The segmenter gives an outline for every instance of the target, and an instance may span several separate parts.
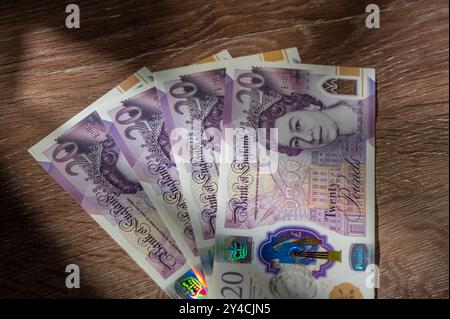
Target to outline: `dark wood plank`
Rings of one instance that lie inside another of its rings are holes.
[[[1,2],[0,10],[0,90],[3,94],[0,109],[0,195],[3,207],[0,217],[0,297],[79,297],[152,298],[166,296],[145,274],[38,165],[27,153],[27,149],[144,64],[155,70],[187,64],[226,48],[235,56],[297,45],[305,63],[375,67],[377,71],[378,108],[376,169],[379,253],[381,276],[379,298],[401,298],[448,297],[448,2],[443,0],[423,1],[377,1],[381,8],[381,29],[365,28],[365,6],[372,1],[211,1],[189,0],[154,1],[135,0],[131,1],[76,1],[81,10],[81,29],[65,29],[65,1],[31,1]],[[70,263],[79,264],[82,274],[81,289],[65,289],[65,266]]]

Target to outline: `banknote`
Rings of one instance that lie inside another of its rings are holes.
[[[157,163],[164,162],[165,167],[171,167],[170,184],[180,186],[185,199],[182,203],[186,206],[193,227],[193,231],[201,260],[203,270],[206,276],[210,275],[212,270],[217,204],[218,177],[220,146],[220,135],[223,117],[223,103],[226,82],[225,75],[225,62],[214,62],[206,64],[184,67],[154,73],[156,88],[146,99],[146,104],[154,109],[159,102],[161,104],[162,116],[158,113],[152,134],[143,132],[148,142],[144,148],[154,144],[157,138],[158,149]],[[296,48],[281,50],[237,58],[229,61],[280,61],[299,62],[300,58]],[[134,119],[142,115],[148,118],[155,117],[155,112],[148,107],[146,116],[140,111],[135,111]],[[133,118],[128,111],[122,119]],[[134,101],[134,105],[143,104],[142,99]],[[148,170],[142,167],[143,173],[148,175]]]
[[[374,204],[375,98],[375,69],[280,63],[238,62],[227,64],[226,75],[230,80],[226,88],[221,155],[216,239],[213,281],[208,283],[211,298],[374,298],[374,286],[375,213]]]
[[[29,151],[43,167],[91,216],[149,275],[171,298],[200,298],[207,294],[201,278],[187,262],[158,213],[146,195],[96,111],[92,112],[82,112],[33,147]]]
[[[76,199],[91,216],[147,273],[155,281],[173,298],[203,298],[206,294],[206,285],[202,276],[195,268],[191,268],[161,218],[134,175],[97,112],[107,101],[120,97],[124,97],[145,85],[153,83],[153,75],[145,66],[123,81],[36,145],[29,149],[30,153],[57,182]],[[226,49],[210,59],[231,58]]]

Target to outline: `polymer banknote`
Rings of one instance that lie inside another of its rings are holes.
[[[211,298],[374,298],[373,278],[375,249],[374,156],[375,152],[375,70],[367,68],[340,67],[302,64],[251,62],[227,63],[226,71],[227,83],[224,103],[216,239],[213,279],[208,285]]]
[[[146,195],[96,111],[81,113],[33,147],[29,151],[42,166],[91,216],[147,273],[153,280],[173,298],[198,298],[206,295],[206,288],[202,284],[202,280],[191,267],[176,244],[158,213]]]

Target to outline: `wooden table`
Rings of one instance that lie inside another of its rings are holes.
[[[146,275],[33,159],[26,150],[144,64],[154,71],[188,64],[226,48],[236,56],[294,46],[298,47],[304,62],[311,63],[373,67],[377,70],[378,94],[376,180],[379,250],[381,277],[378,298],[413,298],[448,297],[448,212],[448,4],[446,0],[420,1],[276,1],[209,0],[159,1],[137,0],[129,1],[76,1],[81,11],[81,29],[65,28],[65,2],[51,0],[36,4],[32,1],[2,1],[0,9],[0,91],[3,97],[0,106],[0,197],[2,204],[0,216],[0,297],[50,297],[153,298],[166,296]],[[79,264],[81,271],[81,289],[65,288],[65,266],[71,263]],[[365,7],[370,2],[377,3],[381,9],[381,29],[367,29]]]

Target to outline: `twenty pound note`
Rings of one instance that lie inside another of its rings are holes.
[[[213,280],[208,290],[212,298],[374,298],[374,244],[375,216],[374,201],[375,73],[374,69],[276,63],[228,63],[227,76],[232,80],[225,94],[224,127],[221,158],[215,258]]]
[[[144,192],[97,112],[86,109],[33,147],[29,151],[43,167],[91,216],[149,275],[171,298],[202,298],[206,293],[202,277],[189,265],[170,234],[161,218]]]
[[[160,72],[154,74],[161,107],[165,122],[163,128],[161,123],[155,126],[156,131],[164,130],[164,134],[159,134],[159,139],[156,144],[163,146],[161,153],[164,159],[171,153],[173,157],[170,161],[170,168],[178,172],[182,190],[185,198],[197,245],[201,259],[202,267],[206,276],[211,274],[212,268],[216,221],[219,167],[220,139],[222,125],[225,87],[225,62],[215,62],[202,65],[189,66]],[[299,62],[298,49],[292,48],[244,57],[236,58],[229,61],[286,61]]]

